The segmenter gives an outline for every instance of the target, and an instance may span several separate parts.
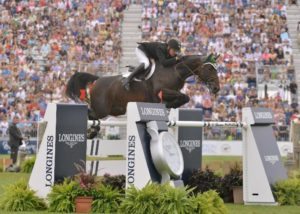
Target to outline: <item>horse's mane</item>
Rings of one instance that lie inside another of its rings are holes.
[[[181,60],[182,61],[186,62],[187,64],[191,64],[198,63],[196,64],[203,63],[204,63],[207,58],[207,56],[203,55],[185,55],[187,56],[183,56]]]
[[[203,63],[208,59],[209,55],[186,55],[181,59],[186,60],[189,62],[190,61],[201,60],[202,64]]]

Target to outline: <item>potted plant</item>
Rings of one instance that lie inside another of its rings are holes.
[[[221,195],[225,202],[243,203],[243,175],[241,167],[238,163],[235,163],[233,167],[230,168],[230,172],[223,177],[222,182],[221,191]]]
[[[85,168],[81,166],[78,164],[75,165],[79,172],[78,174],[74,176],[74,179],[79,185],[77,196],[75,199],[75,209],[76,213],[88,213],[92,211],[93,195],[95,195],[96,187],[96,185],[99,183],[96,181],[96,177],[87,173],[86,174]]]

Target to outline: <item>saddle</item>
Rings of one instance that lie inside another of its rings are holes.
[[[150,64],[148,68],[142,73],[137,75],[134,79],[134,81],[142,81],[150,79],[153,74],[155,70],[155,66],[156,66],[154,59],[150,59]],[[130,73],[137,67],[130,65],[125,67],[129,68],[128,69],[129,74]]]

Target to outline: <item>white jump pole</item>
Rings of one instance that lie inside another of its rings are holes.
[[[208,121],[170,121],[166,124],[170,127],[174,126],[183,127],[246,127],[246,123],[240,122],[228,122]],[[127,125],[127,121],[112,121],[94,120],[88,120],[88,127],[93,126],[99,126],[97,125],[104,126],[125,126]]]
[[[175,126],[182,127],[246,127],[246,123],[240,122],[227,122],[209,121],[169,121],[168,124],[169,127]]]
[[[95,126],[127,126],[127,121],[111,121],[95,120],[88,120],[88,127]]]

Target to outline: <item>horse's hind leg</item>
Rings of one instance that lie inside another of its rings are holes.
[[[167,89],[162,89],[162,97],[163,101],[166,105],[167,108],[177,108],[189,102],[190,98],[186,95],[178,91]]]
[[[111,114],[112,116],[116,116],[123,115],[126,113],[126,107],[117,106],[113,106],[115,107],[112,107]]]
[[[88,116],[89,120],[97,120],[98,119],[94,110],[89,108],[88,111]]]

